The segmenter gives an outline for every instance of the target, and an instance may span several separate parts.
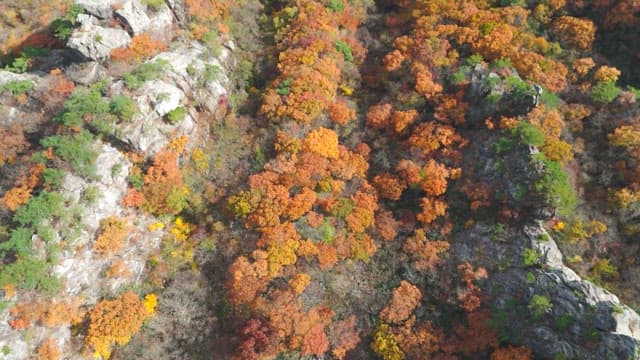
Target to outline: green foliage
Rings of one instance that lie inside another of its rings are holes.
[[[138,190],[141,190],[144,184],[144,177],[142,173],[130,173],[128,180],[132,187],[133,187]]]
[[[19,257],[23,257],[30,256],[32,252],[32,245],[31,240],[33,232],[30,228],[18,227],[12,231],[8,240],[0,243],[0,252],[4,258],[8,252],[12,252]]]
[[[95,203],[100,196],[101,196],[99,188],[95,186],[89,186],[85,188],[83,195],[84,200],[89,204],[95,204]]]
[[[345,42],[343,41],[336,41],[335,45],[334,45],[336,49],[337,50],[342,53],[345,60],[345,61],[349,62],[353,62],[355,60],[354,59],[351,47]]]
[[[21,55],[13,60],[12,63],[5,66],[5,70],[15,73],[23,73],[27,71],[30,65],[30,60],[27,56]]]
[[[77,24],[77,16],[85,11],[81,5],[73,4],[64,16],[57,18],[51,23],[51,30],[54,36],[60,40],[65,41],[69,38]]]
[[[532,249],[526,248],[523,253],[523,264],[526,266],[535,266],[539,265],[540,261],[540,254],[536,251]]]
[[[555,109],[559,106],[560,102],[560,100],[558,96],[554,93],[546,89],[543,89],[543,91],[540,97],[540,102],[545,105],[546,109]]]
[[[611,264],[610,259],[601,259],[596,262],[591,270],[591,274],[593,279],[598,283],[600,283],[604,280],[611,281],[616,280],[620,277],[619,272],[615,265]]]
[[[459,67],[457,71],[451,75],[451,82],[454,84],[458,84],[464,81],[471,70],[470,66],[464,65],[466,66],[463,66]]]
[[[620,89],[616,86],[614,82],[610,81],[598,81],[592,88],[591,93],[591,97],[594,102],[601,104],[607,104],[614,100],[620,93]]]
[[[277,94],[281,95],[282,96],[288,95],[290,92],[290,86],[292,82],[292,79],[285,79],[287,80],[283,80],[278,86],[276,90]]]
[[[491,239],[492,241],[496,241],[500,240],[500,236],[504,233],[505,229],[505,225],[503,223],[499,222],[497,223],[496,223],[491,231]]]
[[[472,67],[478,64],[481,64],[484,60],[481,54],[474,54],[467,58],[465,62],[467,66]]]
[[[250,214],[254,210],[252,205],[250,201],[251,196],[250,192],[246,191],[232,196],[228,199],[227,204],[227,209],[233,214],[237,217],[243,218]]]
[[[2,354],[6,356],[10,354],[11,350],[9,346],[8,345],[4,345],[2,348]]]
[[[536,275],[531,272],[527,272],[525,276],[525,281],[530,284],[535,282],[536,280]]]
[[[85,117],[89,115],[99,115],[107,113],[109,110],[109,103],[104,100],[100,92],[96,90],[88,90],[81,89],[75,91],[64,104],[61,112],[57,114],[54,120],[69,127],[79,128],[83,126]]]
[[[516,76],[508,76],[504,79],[507,86],[508,92],[511,97],[518,99],[523,99],[534,95],[534,91],[530,85],[518,77]]]
[[[522,121],[518,123],[516,127],[512,129],[512,136],[520,143],[518,144],[527,145],[542,146],[545,142],[545,138],[543,133],[535,126],[527,122]]]
[[[172,110],[166,115],[167,119],[170,123],[174,125],[180,122],[185,118],[187,114],[187,110],[184,106],[180,106]]]
[[[20,259],[13,263],[5,265],[0,269],[0,287],[10,284],[16,285],[16,287],[28,290],[41,290],[51,294],[60,289],[61,285],[60,280],[50,275],[47,263],[44,261],[37,260],[30,258]]]
[[[10,92],[14,96],[24,94],[32,90],[34,85],[32,81],[28,80],[14,80],[0,86],[0,92],[5,90]]]
[[[219,37],[217,32],[213,31],[209,31],[202,36],[201,40],[205,45],[207,48],[211,50],[213,56],[216,57],[220,56],[221,52],[222,52],[222,48],[220,45]]]
[[[328,244],[332,244],[335,236],[336,231],[334,227],[331,225],[327,219],[324,219],[322,223],[318,228],[318,234],[321,240]]]
[[[344,218],[350,214],[352,212],[355,205],[354,201],[348,198],[340,198],[337,205],[331,211],[332,215],[339,218]]]
[[[164,0],[143,0],[143,3],[148,6],[152,9],[156,11],[161,9],[164,4],[165,4]]]
[[[490,63],[490,68],[494,69],[509,68],[513,67],[513,65],[510,59],[506,58],[500,58],[502,59],[497,59]]]
[[[628,86],[628,91],[629,91],[634,94],[634,95],[636,98],[636,100],[640,100],[640,89],[635,88],[631,86]]]
[[[558,162],[547,159],[545,155],[541,153],[534,155],[534,160],[542,162],[544,168],[544,172],[542,176],[535,184],[536,190],[542,194],[545,194],[550,200],[552,205],[557,208],[559,215],[564,216],[570,215],[575,207],[577,199],[569,180],[567,173],[562,168]]]
[[[55,192],[42,191],[39,195],[31,197],[28,202],[28,203],[18,208],[15,213],[13,219],[16,222],[23,226],[38,226],[42,220],[61,217],[65,211],[64,204],[64,198],[59,193]]]
[[[126,85],[130,89],[136,89],[140,87],[145,81],[154,80],[160,78],[165,71],[171,67],[169,61],[161,59],[154,62],[150,62],[141,64],[133,71],[129,74],[124,75],[123,79]]]
[[[55,168],[46,168],[43,173],[43,181],[44,185],[50,188],[54,189],[59,188],[61,184],[64,177],[64,173],[60,170]]]
[[[134,101],[128,97],[123,95],[116,95],[112,100],[109,105],[110,110],[113,114],[117,116],[122,120],[126,121],[130,121],[137,112],[138,114],[138,108]]]
[[[92,147],[94,138],[92,134],[85,130],[75,135],[62,135],[52,136],[41,140],[41,145],[45,147],[53,147],[56,155],[65,161],[69,163],[72,168],[80,175],[88,177],[95,177],[96,171],[96,163],[97,153]]]
[[[565,331],[570,327],[576,322],[576,320],[572,315],[566,314],[564,314],[555,319],[555,324],[556,328],[561,331]]]
[[[493,147],[497,154],[502,154],[513,149],[514,148],[519,145],[530,146],[528,145],[540,146],[544,145],[545,141],[544,134],[535,126],[527,122],[521,121],[518,125],[509,131],[506,136],[500,137],[494,142]]]
[[[335,12],[342,12],[344,9],[344,5],[342,1],[340,0],[329,0],[326,6],[328,8],[332,11]]]
[[[538,319],[545,314],[550,312],[553,306],[553,305],[548,297],[543,295],[534,295],[529,303],[528,308],[531,312],[534,318]]]
[[[219,66],[210,64],[205,64],[205,67],[203,75],[205,82],[212,82],[217,80],[222,70]],[[202,85],[205,86],[204,82]]]

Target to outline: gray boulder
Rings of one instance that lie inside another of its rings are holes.
[[[129,35],[126,31],[121,29],[107,28],[95,25],[89,22],[87,22],[73,32],[67,43],[67,47],[74,50],[86,59],[99,61],[108,59],[112,50],[116,48],[129,46],[131,39]]]
[[[83,6],[86,12],[95,16],[102,19],[107,19],[112,17],[114,9],[118,7],[124,0],[75,0],[75,3]]]
[[[128,0],[122,5],[120,9],[116,10],[116,15],[123,21],[130,31],[131,35],[136,35],[141,33],[145,31],[151,22],[145,11],[145,9],[142,4],[135,0]]]

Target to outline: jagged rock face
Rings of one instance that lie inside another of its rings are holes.
[[[133,0],[127,0],[115,13],[117,17],[121,18],[126,25],[130,31],[132,35],[137,35],[145,31],[149,26],[151,22],[145,11],[144,7],[137,1]]]
[[[104,19],[111,18],[113,14],[114,9],[121,5],[124,0],[75,0],[74,2],[77,4],[82,5],[87,12],[99,18]]]
[[[131,38],[127,32],[121,29],[112,28],[108,28],[96,25],[89,21],[85,21],[81,27],[73,32],[67,43],[67,47],[76,51],[86,59],[99,61],[108,59],[112,50],[116,48],[125,47],[130,44]]]

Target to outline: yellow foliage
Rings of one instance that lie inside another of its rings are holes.
[[[289,284],[296,294],[301,294],[310,282],[311,280],[310,276],[308,274],[300,273],[302,274],[298,274],[294,277],[288,282]]]
[[[304,151],[312,152],[324,157],[332,159],[337,159],[339,154],[338,147],[339,143],[337,134],[332,130],[321,127],[310,132],[303,141],[302,146]]]
[[[389,324],[381,323],[376,330],[373,336],[373,342],[371,343],[371,347],[375,353],[382,357],[385,360],[401,360],[405,359],[405,355],[399,346],[396,340],[389,330]]]
[[[617,68],[613,67],[606,66],[602,66],[595,72],[594,76],[594,80],[598,81],[602,81],[615,82],[617,81],[621,73]]]
[[[150,315],[155,313],[155,309],[157,305],[157,296],[153,293],[152,293],[145,295],[144,306],[148,314]]]
[[[161,230],[164,228],[164,224],[161,222],[156,222],[148,225],[148,230],[152,232],[157,230]]]

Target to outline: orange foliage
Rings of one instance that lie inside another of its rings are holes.
[[[380,129],[386,127],[389,120],[391,116],[392,106],[391,104],[382,104],[378,105],[374,105],[370,107],[366,117],[367,126],[376,129]]]
[[[148,170],[144,177],[144,186],[142,190],[145,200],[143,206],[150,212],[157,214],[178,214],[182,209],[181,204],[174,203],[171,198],[180,193],[187,193],[188,189],[185,187],[181,171],[177,164],[178,152],[167,149],[163,149],[154,155],[152,161],[152,165]]]
[[[244,304],[252,302],[259,292],[263,290],[268,280],[269,271],[268,273],[267,255],[265,251],[257,250],[252,254],[255,262],[250,263],[246,257],[241,256],[236,259],[229,269],[230,279],[227,284],[231,300],[237,304]]]
[[[386,70],[390,72],[399,69],[402,65],[403,61],[405,60],[405,56],[400,51],[396,49],[386,55],[383,61],[384,66]]]
[[[317,256],[318,258],[320,269],[325,271],[330,269],[334,266],[338,259],[337,257],[337,253],[335,248],[320,242],[317,246],[318,252]]]
[[[324,331],[324,324],[318,323],[311,328],[306,334],[303,339],[301,351],[302,356],[308,355],[312,355],[321,356],[326,352],[329,346],[329,342],[326,335]]]
[[[491,360],[529,360],[533,358],[533,355],[531,350],[523,346],[519,347],[507,346],[508,347],[499,348],[494,351],[491,355]]]
[[[424,197],[421,201],[422,210],[416,217],[417,219],[425,224],[429,224],[435,220],[439,217],[445,215],[448,205],[443,201],[436,199],[428,197]]]
[[[488,325],[491,314],[489,310],[483,309],[467,314],[467,326],[460,325],[455,328],[455,332],[458,337],[458,341],[456,341],[456,350],[461,352],[467,356],[472,356],[488,349],[497,347],[499,342],[495,331]]]
[[[41,343],[37,350],[37,355],[36,360],[58,360],[62,358],[62,353],[58,346],[56,341],[50,338],[46,340]]]
[[[113,300],[104,300],[95,305],[89,312],[89,324],[85,342],[88,347],[92,349],[97,356],[101,356],[108,359],[111,353],[111,347],[113,344],[124,345],[129,342],[130,338],[140,330],[143,322],[149,315],[143,301],[134,292],[128,291],[117,298]]]
[[[31,195],[31,189],[23,185],[11,189],[3,194],[2,200],[6,207],[11,211],[15,211],[18,207],[27,203]]]
[[[572,66],[574,71],[579,75],[582,76],[586,75],[594,66],[595,68],[595,64],[594,60],[590,57],[586,57],[588,58],[582,58],[578,59],[574,62]]]
[[[286,210],[286,214],[290,219],[295,220],[301,217],[305,214],[310,211],[315,202],[316,202],[317,196],[316,192],[304,186],[300,192],[293,196]]]
[[[567,16],[562,16],[554,20],[551,28],[553,32],[563,43],[568,44],[582,50],[586,50],[591,48],[595,39],[596,28],[594,24],[591,20]]]
[[[349,107],[346,102],[342,101],[338,101],[330,105],[328,110],[329,118],[337,124],[341,125],[345,125],[356,118],[356,114],[355,110]]]
[[[418,117],[418,113],[416,110],[400,111],[396,110],[393,114],[391,118],[391,124],[393,131],[397,134],[402,134],[410,124],[412,124]]]
[[[605,81],[616,82],[618,79],[621,73],[617,68],[613,67],[605,66],[601,66],[594,74],[594,80],[599,81]]]
[[[15,160],[17,155],[25,151],[29,146],[29,144],[24,136],[24,134],[20,125],[14,125],[13,127],[6,129],[0,128],[0,167],[6,163],[13,163]]]
[[[420,173],[424,174],[420,184],[422,189],[427,195],[436,196],[444,194],[447,189],[447,179],[450,175],[449,172],[445,166],[440,164],[433,160],[429,160]]]
[[[415,77],[415,88],[416,92],[424,96],[428,100],[434,99],[434,96],[440,94],[444,88],[439,83],[434,80],[433,75],[426,66],[418,63],[415,63],[412,69],[412,71]]]
[[[101,233],[93,244],[93,251],[99,255],[110,255],[123,249],[127,237],[130,231],[130,228],[124,220],[112,216],[102,219],[100,222]]]
[[[406,187],[398,177],[392,174],[388,173],[383,173],[383,174],[375,176],[372,181],[372,185],[376,188],[379,196],[384,199],[395,200],[399,200],[403,191]]]
[[[24,303],[13,306],[10,311],[14,319],[18,323],[22,323],[29,327],[31,323],[38,322],[45,326],[50,328],[62,325],[74,325],[83,321],[85,312],[81,307],[82,303],[80,299],[75,298],[66,302],[58,301],[50,301],[44,300],[28,303]]]
[[[390,211],[381,211],[376,215],[375,220],[376,227],[380,234],[383,239],[388,241],[392,240],[396,237],[397,233],[398,223],[393,217],[393,213]]]
[[[115,61],[130,62],[134,61],[138,62],[144,59],[150,58],[158,53],[166,50],[167,48],[166,44],[161,41],[152,39],[147,32],[133,37],[130,45],[125,48],[116,48],[111,51],[111,58]]]
[[[332,355],[338,360],[343,360],[349,350],[354,349],[360,341],[360,338],[355,328],[356,324],[355,320],[355,316],[352,315],[346,319],[336,322],[329,327],[329,331],[332,341]]]
[[[398,323],[406,320],[419,305],[422,297],[422,294],[419,289],[410,283],[404,280],[402,280],[397,288],[393,292],[391,301],[380,313],[380,318],[387,323]]]
[[[302,273],[300,274],[296,274],[296,276],[289,280],[288,284],[290,285],[293,291],[297,294],[301,294],[309,283],[310,283],[311,279],[309,275],[307,274]]]
[[[304,139],[302,143],[302,147],[304,151],[311,152],[330,159],[334,159],[338,157],[338,149],[339,141],[336,133],[332,130],[320,127],[310,132]]]
[[[403,251],[413,259],[415,268],[420,271],[427,270],[432,271],[440,261],[440,254],[448,250],[450,245],[445,241],[434,241],[427,239],[424,229],[417,229],[412,236],[408,237],[403,245]]]
[[[461,307],[466,311],[470,313],[480,306],[480,294],[481,290],[474,282],[474,281],[488,277],[485,269],[481,267],[474,270],[472,265],[466,262],[458,266],[465,289],[458,293],[458,300],[462,301]]]

